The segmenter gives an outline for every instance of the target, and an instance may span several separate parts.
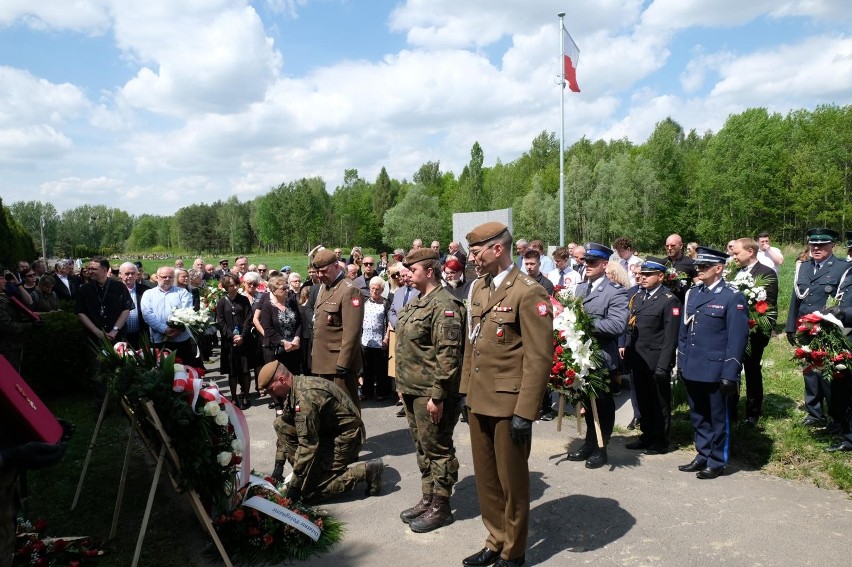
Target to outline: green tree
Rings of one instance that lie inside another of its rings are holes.
[[[57,235],[60,218],[53,204],[36,201],[21,201],[13,203],[10,207],[10,211],[14,218],[24,226],[30,234],[40,255],[49,258],[54,254],[55,243]],[[44,238],[46,251],[41,251],[41,223],[44,218]]]
[[[439,206],[438,198],[427,194],[425,188],[420,185],[413,185],[401,202],[386,212],[382,232],[385,244],[392,248],[402,247],[407,248],[414,239],[419,238],[427,242],[433,240],[446,241],[445,235],[441,229],[441,212]]]
[[[0,264],[9,269],[15,269],[19,260],[33,261],[36,257],[35,247],[31,235],[25,227],[13,217],[9,209],[3,205],[0,197],[0,242],[4,242],[0,249]]]

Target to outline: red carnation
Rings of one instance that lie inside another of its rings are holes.
[[[749,319],[748,321],[748,325],[750,329],[751,329],[757,326],[757,321],[753,319]]]
[[[846,353],[840,353],[836,356],[831,360],[836,363],[841,363],[847,358]]]
[[[263,537],[263,541],[264,545],[268,546],[272,544],[274,540],[273,541],[273,537],[269,534],[265,534]]]
[[[757,302],[754,306],[754,310],[758,313],[763,314],[768,310],[768,304],[766,301],[762,300]]]
[[[574,369],[570,368],[568,368],[565,374],[566,374],[566,377],[573,379],[575,376],[576,378],[576,373]]]
[[[819,323],[822,319],[822,317],[818,315],[812,313],[804,316],[799,319],[799,322],[810,323]]]
[[[811,357],[814,362],[817,366],[821,366],[828,354],[824,351],[811,351]]]
[[[566,378],[564,381],[565,386],[569,387],[573,385],[574,382],[574,378]]]
[[[809,352],[801,348],[796,348],[794,354],[796,358],[802,359],[807,357],[808,353]]]
[[[555,350],[555,354],[558,356],[560,356],[563,354],[564,350],[562,346],[556,346]]]
[[[810,333],[810,335],[814,336],[820,333],[821,331],[821,326],[819,325],[815,325],[811,328]]]
[[[245,512],[241,508],[237,508],[232,514],[233,519],[237,521],[242,521],[245,517]]]

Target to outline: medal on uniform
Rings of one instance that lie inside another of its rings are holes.
[[[329,324],[333,323],[333,316],[329,314],[328,316],[327,314],[327,321]]]
[[[504,336],[504,331],[502,325],[499,325],[496,330],[496,335],[499,339],[500,338]]]

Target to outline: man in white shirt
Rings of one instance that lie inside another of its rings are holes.
[[[570,255],[567,248],[561,247],[554,251],[553,256],[555,263],[555,269],[546,274],[548,279],[555,286],[562,288],[567,288],[572,290],[582,279],[578,272],[572,269],[570,265]]]
[[[613,242],[613,247],[619,259],[619,263],[626,272],[630,282],[631,287],[637,284],[637,274],[642,264],[642,260],[636,256],[630,240],[625,237],[619,237]]]
[[[757,254],[757,261],[773,269],[777,274],[778,270],[784,259],[780,250],[776,247],[771,247],[769,233],[764,231],[764,232],[759,233],[757,239],[759,247]]]

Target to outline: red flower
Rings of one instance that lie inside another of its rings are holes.
[[[839,353],[839,354],[835,356],[832,360],[833,362],[838,363],[842,363],[847,357],[847,353]]]
[[[811,351],[811,357],[814,362],[817,366],[821,366],[828,354],[824,351]]]
[[[71,560],[73,561],[69,561],[69,567],[78,567],[80,566],[80,562],[76,560]]]
[[[757,321],[753,319],[749,319],[748,321],[748,325],[750,329],[751,329],[757,326]]]
[[[807,357],[809,353],[805,350],[801,348],[796,348],[794,354],[796,358],[802,359]]]
[[[576,373],[574,369],[570,368],[568,368],[565,374],[566,374],[566,377],[572,379],[576,376]]]
[[[571,378],[567,378],[564,380],[564,384],[566,387],[570,387],[572,386],[574,382],[574,378],[572,376]]]
[[[804,316],[799,319],[799,323],[819,323],[822,319],[822,317],[813,313]]]
[[[33,522],[33,527],[36,532],[40,533],[44,531],[47,526],[47,524],[46,520],[42,519],[38,519]]]
[[[563,354],[564,350],[562,346],[556,346],[555,349],[555,353],[557,356],[561,356]]]
[[[815,325],[811,328],[810,332],[810,335],[814,336],[818,334],[821,330],[821,326],[819,325]]]
[[[766,301],[762,300],[757,302],[754,306],[754,310],[758,313],[762,314],[766,313],[766,312],[768,308],[768,304]]]
[[[64,550],[67,546],[67,542],[64,542],[66,541],[62,539],[58,539],[53,542],[53,550],[56,552],[60,552]]]
[[[260,530],[256,527],[249,527],[246,533],[250,536],[256,536],[260,534]]]
[[[265,534],[263,537],[263,541],[264,545],[268,546],[274,542],[273,537],[269,534]]]
[[[245,517],[245,512],[241,508],[237,508],[232,514],[233,519],[237,521],[242,521]]]

